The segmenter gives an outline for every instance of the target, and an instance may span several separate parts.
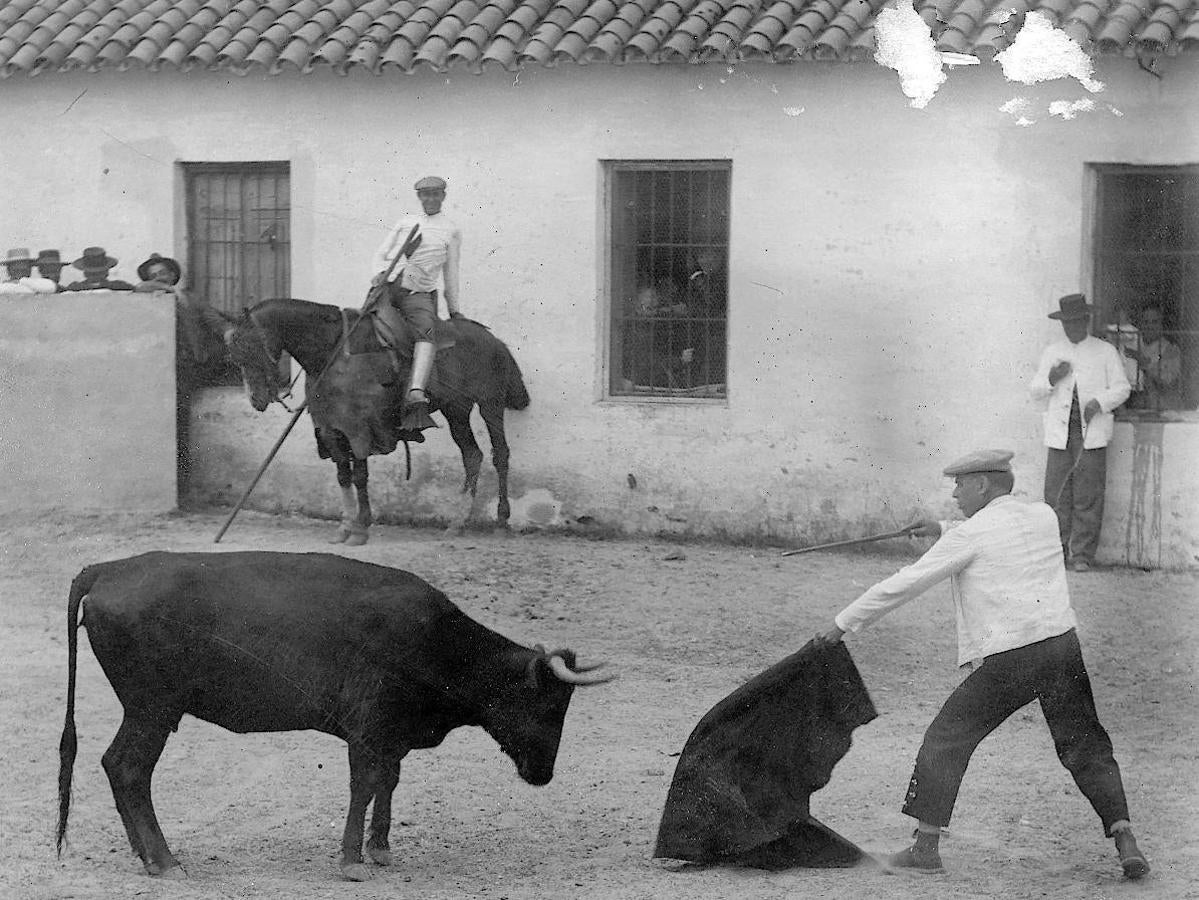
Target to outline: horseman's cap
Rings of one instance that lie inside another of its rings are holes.
[[[416,191],[424,190],[445,190],[447,186],[445,179],[435,176],[426,176],[416,181],[414,187]]]
[[[107,255],[103,247],[94,246],[85,248],[81,257],[72,262],[72,266],[81,270],[92,268],[110,268],[117,265],[118,260]]]
[[[14,248],[8,250],[4,262],[5,265],[12,263],[27,262],[33,262],[33,259],[28,248]]]
[[[1073,320],[1086,318],[1090,316],[1092,308],[1087,302],[1085,295],[1081,294],[1071,294],[1059,298],[1059,311],[1048,314],[1049,318],[1057,320]]]
[[[41,269],[53,267],[64,267],[66,264],[62,262],[60,252],[55,249],[40,250],[34,264]]]
[[[976,473],[993,472],[1011,472],[1010,462],[1014,455],[1013,451],[998,449],[986,449],[971,452],[953,462],[943,470],[943,474],[950,477]]]
[[[158,264],[167,266],[172,272],[174,276],[174,283],[178,283],[181,279],[182,275],[182,270],[180,265],[175,259],[162,256],[157,253],[152,253],[149,257],[137,267],[136,272],[139,279],[144,282],[151,280],[149,270],[153,265]]]

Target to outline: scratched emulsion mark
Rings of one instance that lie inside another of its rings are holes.
[[[925,108],[947,77],[943,70],[943,61],[935,46],[929,27],[914,9],[912,0],[900,0],[896,5],[880,11],[875,22],[876,38],[875,60],[878,64],[895,70],[899,74],[901,89],[914,108]]]
[[[1027,14],[1023,25],[1011,45],[994,57],[1007,79],[1029,85],[1067,77],[1076,78],[1085,89],[1093,93],[1103,91],[1104,85],[1093,78],[1093,61],[1078,43],[1062,30],[1055,27],[1044,13],[1032,11]]]
[[[1158,569],[1161,565],[1161,478],[1163,454],[1164,423],[1145,423],[1133,424],[1133,455],[1130,504],[1126,525],[1125,563],[1145,568],[1155,563]]]

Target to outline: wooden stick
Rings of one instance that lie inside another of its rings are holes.
[[[798,549],[783,551],[780,555],[785,557],[833,548],[864,544],[899,537],[911,535],[912,529],[909,527],[895,531],[862,538],[834,542]]]

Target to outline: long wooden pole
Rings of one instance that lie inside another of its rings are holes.
[[[344,345],[353,329],[351,328],[343,334],[330,354],[321,370],[311,384],[306,383],[304,400],[294,412],[291,419],[267,455],[250,483],[214,538],[214,543],[219,543],[261,478],[301,416],[306,411],[308,404],[308,396],[313,388],[318,384]],[[397,254],[391,262],[383,279],[378,285],[374,285],[368,293],[354,327],[362,321],[362,315],[370,308],[379,292],[387,290],[386,286],[396,266],[400,260],[409,256],[419,243],[419,223],[412,228]]]
[[[780,555],[785,557],[834,548],[857,545],[910,535],[912,530],[910,527],[895,531],[857,539],[853,539],[834,542],[798,549],[783,551]]]

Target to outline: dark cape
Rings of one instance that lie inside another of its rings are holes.
[[[703,863],[723,863],[773,868],[852,865],[863,857],[863,851],[810,816],[809,796],[829,782],[833,768],[849,749],[853,729],[874,719],[878,715],[844,643],[827,644],[811,641],[800,650],[761,673],[714,706],[697,724],[680,755],[660,824],[654,856]]]

